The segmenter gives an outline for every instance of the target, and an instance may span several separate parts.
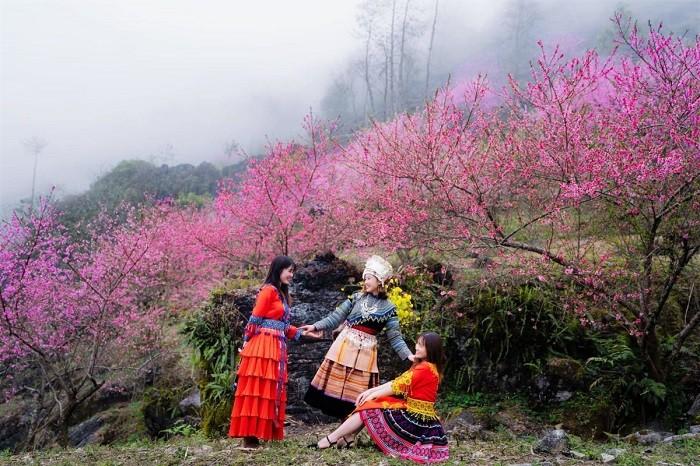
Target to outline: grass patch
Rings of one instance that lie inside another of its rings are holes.
[[[330,426],[321,431],[318,425],[291,435],[284,441],[266,443],[264,447],[254,452],[238,451],[239,441],[226,439],[212,440],[198,434],[186,438],[179,437],[166,441],[143,441],[111,446],[92,446],[79,449],[54,449],[18,455],[0,455],[0,464],[23,465],[64,465],[87,464],[125,466],[149,464],[160,465],[267,465],[271,466],[292,465],[365,465],[369,464],[404,465],[413,463],[386,457],[371,444],[366,434],[362,435],[359,446],[348,450],[330,450],[318,451],[307,448],[307,444],[321,437]],[[594,442],[570,435],[572,449],[589,456],[587,460],[531,454],[531,448],[538,440],[531,436],[515,436],[507,429],[497,429],[489,440],[450,442],[451,458],[446,464],[467,464],[482,465],[555,462],[562,465],[587,464],[600,464],[600,455],[611,448],[623,448],[626,452],[619,457],[616,464],[629,466],[655,463],[659,461],[681,464],[694,464],[700,456],[700,439],[688,439],[669,444],[662,444],[651,448],[617,442]]]

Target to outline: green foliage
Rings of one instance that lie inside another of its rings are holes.
[[[177,197],[177,201],[178,205],[183,206],[193,206],[199,208],[204,206],[212,201],[212,196],[209,194],[198,194],[191,192],[185,193],[179,193]]]
[[[497,363],[509,357],[515,358],[517,363],[523,363],[537,361],[551,348],[565,348],[576,336],[570,322],[559,308],[555,298],[548,289],[526,284],[507,291],[496,288],[481,289],[474,295],[467,297],[465,304],[477,319],[472,334],[474,338],[478,338],[481,346],[489,355],[492,361]]]
[[[476,392],[451,391],[442,396],[438,404],[447,407],[465,407],[486,406],[494,404],[496,401],[496,397],[492,394]]]
[[[232,382],[234,378],[237,359],[236,348],[240,347],[245,319],[233,302],[233,297],[226,287],[222,287],[212,291],[209,301],[200,309],[188,318],[182,330],[186,343],[193,348],[193,362],[199,371],[198,382],[201,394],[202,429],[204,434],[211,437],[225,434],[229,419],[233,392]]]
[[[507,288],[501,285],[462,288],[456,300],[445,307],[448,342],[448,351],[466,363],[449,369],[452,381],[457,387],[465,387],[469,390],[478,389],[484,371],[501,370],[496,368],[511,368],[512,375],[522,374],[525,368],[532,377],[543,373],[552,355],[565,356],[581,350],[582,330],[577,321],[562,310],[554,292],[542,286],[529,284],[523,284]]]
[[[663,406],[667,399],[668,391],[665,385],[650,378],[646,371],[646,366],[643,362],[636,347],[628,335],[620,334],[607,335],[601,334],[590,334],[598,355],[590,358],[586,361],[586,370],[589,377],[593,380],[589,387],[591,394],[607,398],[611,400],[609,408],[614,424],[619,424],[624,420],[641,416],[643,421],[647,412],[656,413]]]
[[[119,205],[123,203],[135,205],[148,203],[154,200],[169,198],[175,199],[180,205],[204,206],[215,194],[220,179],[235,177],[244,171],[247,165],[246,161],[220,169],[208,162],[201,163],[197,166],[186,164],[171,166],[165,164],[158,166],[143,160],[123,160],[110,171],[99,178],[90,186],[89,190],[81,194],[68,196],[58,203],[58,207],[63,213],[62,220],[70,229],[77,228],[78,224],[92,219],[103,207],[110,214],[114,213]]]
[[[171,427],[162,431],[162,432],[167,434],[171,436],[180,435],[180,436],[189,437],[196,433],[197,429],[193,426],[187,423],[183,420],[179,420]]]
[[[410,299],[410,309],[406,309],[402,323],[402,330],[405,336],[410,340],[420,333],[428,331],[434,331],[447,339],[454,334],[454,319],[444,309],[446,303],[450,302],[453,292],[449,286],[452,282],[443,279],[443,275],[440,271],[442,267],[441,264],[429,261],[425,264],[405,270],[401,274],[400,279],[394,282],[395,286],[399,287],[400,294]],[[437,272],[432,272],[432,269],[437,269]]]
[[[400,287],[411,296],[411,303],[417,319],[403,330],[409,340],[421,331],[435,331],[443,336],[449,361],[444,385],[449,401],[443,402],[443,413],[457,407],[475,407],[479,396],[502,389],[499,384],[507,378],[521,386],[528,405],[537,410],[533,415],[552,423],[565,422],[581,434],[598,436],[606,432],[618,432],[657,418],[677,427],[689,400],[682,383],[664,383],[652,378],[636,343],[625,330],[612,324],[594,328],[582,326],[577,318],[564,310],[561,304],[562,290],[554,289],[542,283],[493,283],[485,285],[473,277],[454,287],[459,293],[453,291],[451,283],[435,279],[434,268],[419,265],[410,273],[401,273]],[[577,392],[573,398],[561,403],[550,402],[543,391],[528,391],[538,377],[564,385],[566,390]],[[670,380],[689,379],[692,375],[694,342],[687,344],[688,354],[681,353],[686,368],[672,368],[674,375]],[[660,342],[661,351],[670,351],[674,342],[673,338],[663,338]],[[466,395],[450,394],[465,391]],[[589,312],[599,312],[594,307]]]
[[[211,401],[202,404],[202,419],[200,427],[205,436],[212,438],[215,437],[222,437],[226,435],[230,420],[232,405],[233,392],[232,391],[230,397],[226,399],[222,399],[217,402]]]
[[[140,407],[143,419],[149,431],[152,436],[160,436],[167,434],[167,430],[175,424],[176,420],[182,413],[179,407],[179,402],[182,398],[185,391],[185,388],[154,387],[150,387],[144,393],[142,402]]]
[[[553,404],[543,407],[542,418],[552,423],[563,422],[568,429],[581,435],[601,437],[607,432],[616,433],[629,430],[652,419],[662,419],[672,425],[677,423],[683,406],[684,395],[678,387],[670,387],[653,379],[647,374],[645,365],[634,342],[627,334],[611,332],[603,333],[591,330],[584,334],[583,338],[592,345],[592,356],[588,357],[581,368],[581,378],[587,390],[578,392],[570,399],[560,404]]]

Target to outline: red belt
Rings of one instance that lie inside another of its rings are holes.
[[[358,330],[371,335],[375,335],[378,333],[375,329],[368,327],[360,325],[357,325],[350,327],[356,330]]]

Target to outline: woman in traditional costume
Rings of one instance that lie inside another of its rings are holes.
[[[287,395],[287,339],[299,340],[303,332],[290,324],[291,313],[290,308],[289,285],[293,276],[295,264],[288,256],[278,256],[271,263],[267,277],[257,296],[255,306],[244,332],[243,348],[240,353],[240,363],[237,374],[238,380],[234,400],[228,437],[243,437],[243,448],[256,448],[261,440],[282,440],[284,435],[284,424]]]
[[[305,401],[310,405],[320,409],[326,414],[340,419],[344,418],[354,410],[357,397],[368,388],[376,387],[379,383],[379,373],[377,365],[377,334],[386,329],[387,340],[400,358],[413,360],[413,355],[404,340],[401,333],[395,305],[388,300],[385,290],[385,285],[393,273],[392,265],[379,256],[374,255],[368,259],[363,273],[364,290],[354,294],[335,309],[333,313],[313,324],[300,327],[303,331],[317,334],[321,331],[333,330],[342,323],[343,327],[327,353],[320,367],[312,380],[305,396]]]
[[[358,397],[355,412],[339,427],[317,443],[317,448],[324,449],[334,445],[341,447],[350,445],[359,431],[365,427],[374,443],[387,455],[420,463],[432,463],[448,460],[449,454],[446,435],[434,407],[436,400],[444,362],[444,354],[440,337],[433,332],[421,334],[416,343],[414,364],[410,369],[392,381],[364,392]]]

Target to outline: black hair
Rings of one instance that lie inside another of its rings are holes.
[[[281,292],[289,305],[291,305],[291,302],[289,294],[289,289],[288,285],[281,282],[281,274],[283,270],[292,267],[296,270],[296,265],[290,257],[283,255],[279,255],[273,259],[270,265],[268,273],[264,283],[273,285]]]
[[[444,351],[441,337],[437,333],[431,332],[425,332],[420,334],[416,341],[423,340],[423,345],[426,350],[426,356],[425,361],[435,364],[441,377],[443,373],[446,361],[446,357]]]

